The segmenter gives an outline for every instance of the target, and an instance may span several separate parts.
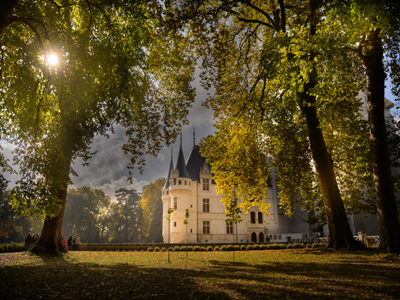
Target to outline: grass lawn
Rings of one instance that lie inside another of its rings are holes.
[[[24,253],[4,254],[0,255],[0,299],[133,299],[137,298],[164,299],[327,299],[400,299],[400,256],[380,255],[374,250],[359,252],[318,249],[293,249],[289,250],[235,251],[235,262],[231,252],[190,252],[187,260],[185,252],[171,252],[171,263],[167,260],[168,254],[164,252],[83,252],[79,251],[57,256],[37,256]]]

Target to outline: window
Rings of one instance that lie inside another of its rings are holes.
[[[176,196],[174,199],[174,210],[178,210],[177,209],[178,200]]]
[[[203,212],[209,212],[209,199],[203,199]]]
[[[227,222],[226,230],[227,234],[233,234],[233,222]]]
[[[262,242],[264,242],[264,235],[261,231],[259,234],[259,240],[260,244]]]
[[[256,243],[257,241],[257,235],[254,231],[251,235],[251,242]]]
[[[262,224],[263,222],[263,216],[262,212],[258,212],[258,223]]]
[[[192,229],[190,229],[190,233],[192,233]]]
[[[177,222],[175,220],[174,225],[175,228],[177,226]]]
[[[181,185],[181,180],[179,180],[178,184]]]
[[[282,235],[278,235],[278,240],[282,240]]]
[[[209,191],[209,180],[210,179],[206,178],[201,179],[203,180],[203,191]]]
[[[210,234],[210,221],[203,221],[203,234]]]
[[[256,223],[255,218],[255,212],[251,212],[250,215],[251,223],[254,224]]]
[[[173,185],[176,185],[176,178],[174,178],[173,181]]]
[[[187,181],[185,179],[184,184],[185,185],[187,185]]]
[[[169,193],[169,191],[166,191],[166,195],[170,194]]]

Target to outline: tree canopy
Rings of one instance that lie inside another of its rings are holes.
[[[50,234],[55,242],[60,233],[67,186],[70,182],[69,174],[76,175],[70,164],[80,156],[85,160],[91,157],[90,144],[96,134],[108,135],[113,129],[113,124],[120,124],[127,128],[127,141],[123,149],[131,158],[130,168],[137,166],[141,169],[145,162],[142,158],[143,154],[156,154],[163,145],[173,141],[181,125],[187,123],[186,116],[195,94],[190,85],[194,65],[188,55],[183,55],[187,44],[185,35],[174,35],[174,39],[166,39],[164,35],[160,36],[157,21],[150,19],[144,1],[25,1],[21,0],[4,3],[7,8],[2,13],[0,32],[1,56],[1,118],[2,138],[17,146],[14,162],[19,163],[21,179],[14,190],[13,198],[14,206],[20,213],[37,213],[47,216],[46,220],[57,224],[47,225],[45,220],[44,228],[56,228],[57,233]],[[53,66],[48,59],[52,55],[57,55],[59,62]],[[41,236],[44,240],[46,236],[43,231]]]
[[[141,202],[141,206],[143,210],[144,221],[143,222],[143,238],[145,242],[154,243],[159,243],[163,242],[162,233],[163,204],[162,203],[162,188],[165,182],[165,178],[160,178],[154,182],[147,185],[144,189],[142,195]]]
[[[268,156],[268,167],[276,167],[279,178],[278,185],[282,204],[290,215],[297,200],[309,211],[317,199],[322,197],[326,211],[330,245],[340,247],[356,247],[347,220],[346,212],[356,212],[374,209],[373,197],[378,195],[373,191],[371,153],[368,144],[368,125],[360,116],[361,102],[356,96],[365,84],[365,71],[369,69],[359,58],[359,53],[351,49],[357,42],[351,39],[358,35],[346,22],[331,1],[188,1],[168,3],[166,17],[172,31],[184,28],[197,44],[197,48],[204,70],[202,76],[205,87],[216,87],[215,95],[209,97],[206,104],[214,109],[218,121],[216,137],[208,138],[204,145],[204,153],[213,163],[213,169],[219,189],[227,203],[234,192],[246,199],[262,199],[267,186],[267,179],[263,182],[261,173],[265,173],[265,161]]]

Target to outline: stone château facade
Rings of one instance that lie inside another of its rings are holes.
[[[166,182],[162,190],[163,212],[163,239],[165,243],[185,243],[187,238],[187,243],[211,243],[254,242],[265,242],[268,236],[270,241],[285,241],[288,236],[294,239],[309,238],[313,236],[313,229],[303,219],[308,219],[308,212],[300,208],[296,209],[296,216],[292,218],[287,217],[278,205],[278,199],[274,172],[271,177],[271,186],[268,191],[268,197],[266,201],[271,204],[268,215],[259,211],[257,206],[251,208],[248,214],[241,215],[243,222],[236,224],[227,224],[224,206],[216,192],[216,185],[212,178],[210,166],[199,153],[199,146],[194,144],[186,163],[185,162],[181,144],[175,167],[173,167],[172,157]],[[189,210],[188,225],[184,224],[186,209]],[[174,211],[168,221],[168,210],[172,208]]]

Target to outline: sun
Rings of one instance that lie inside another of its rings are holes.
[[[47,62],[50,66],[54,66],[57,65],[59,60],[57,55],[54,53],[50,53],[47,58]]]

